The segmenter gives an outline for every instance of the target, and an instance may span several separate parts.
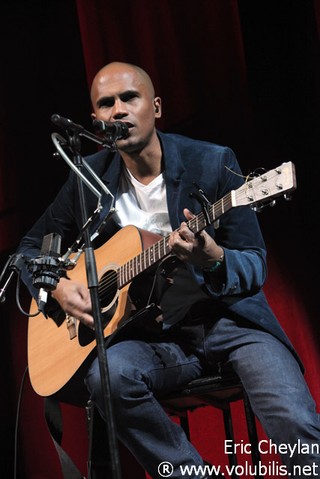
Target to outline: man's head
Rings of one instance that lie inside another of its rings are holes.
[[[131,151],[135,149],[142,149],[150,140],[155,133],[155,119],[161,117],[161,99],[155,96],[154,88],[151,80],[149,76],[144,70],[137,66],[131,64],[119,62],[113,62],[103,67],[96,75],[92,83],[91,92],[91,100],[93,109],[92,118],[109,122],[121,120],[126,123],[129,128],[129,135],[128,139],[118,141],[118,147],[124,151]]]

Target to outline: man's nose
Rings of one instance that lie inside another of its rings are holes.
[[[124,102],[119,99],[117,99],[114,104],[113,109],[112,115],[114,120],[120,119],[126,116],[127,114],[127,112],[126,103]]]

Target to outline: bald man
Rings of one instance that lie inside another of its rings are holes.
[[[118,278],[114,293],[109,297],[110,305],[103,305],[103,310],[110,310],[125,298],[125,311],[132,316],[138,311],[146,315],[146,325],[117,340],[117,334],[106,350],[118,437],[153,478],[161,477],[159,466],[164,460],[172,464],[172,478],[183,477],[183,467],[190,467],[190,478],[215,477],[205,464],[199,453],[188,440],[180,426],[167,417],[156,398],[208,372],[235,370],[244,385],[254,411],[271,441],[277,445],[286,444],[281,456],[285,468],[292,477],[303,477],[303,467],[319,467],[319,451],[314,447],[320,443],[319,417],[303,376],[303,367],[294,349],[270,308],[262,290],[267,275],[265,246],[255,213],[248,207],[232,208],[221,216],[218,229],[206,222],[199,227],[201,207],[193,192],[196,182],[214,204],[243,185],[243,177],[234,153],[228,148],[178,135],[159,132],[155,125],[162,112],[161,100],[155,93],[151,78],[139,66],[114,61],[102,68],[94,78],[91,90],[92,118],[107,122],[122,121],[128,126],[129,136],[116,141],[116,152],[105,149],[85,158],[115,197],[115,209],[95,244],[96,248],[114,238],[112,253],[121,257],[121,252],[131,253],[133,239],[131,225],[145,238],[151,233],[161,262],[153,260],[153,250],[141,259],[134,250],[126,273],[133,275],[128,294],[123,294],[123,284]],[[62,236],[62,249],[71,245],[81,229],[81,214],[75,174],[72,172],[53,202],[22,240],[19,251],[29,258],[39,255],[43,236],[54,231]],[[64,321],[67,314],[89,329],[94,328],[90,295],[85,278],[81,281],[62,277],[47,304],[47,314],[56,321]],[[103,396],[98,361],[96,357],[87,365],[83,379],[91,397],[104,417]],[[26,269],[21,276],[36,299],[38,293],[32,285],[32,276]],[[149,329],[146,306],[154,304],[152,320],[160,327]],[[91,213],[96,209],[96,199],[86,191],[87,209]],[[105,267],[112,264],[112,272],[123,264],[115,258],[105,257]],[[111,197],[103,195],[104,213],[111,205]],[[104,282],[105,268],[100,268],[100,282]],[[304,454],[299,453],[298,443],[304,445]]]

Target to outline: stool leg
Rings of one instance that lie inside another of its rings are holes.
[[[255,417],[253,412],[247,395],[245,391],[243,391],[243,398],[245,411],[246,419],[248,434],[251,446],[251,453],[253,465],[256,467],[257,471],[259,471],[259,466],[261,462],[261,458],[258,445],[258,438],[256,426]],[[258,473],[254,476],[258,479],[262,479],[265,477],[257,472]]]
[[[225,435],[227,440],[231,440],[233,444],[234,442],[234,436],[232,420],[230,404],[227,407],[223,409],[223,417],[224,421]],[[231,470],[236,471],[237,461],[236,455],[233,451],[229,456],[229,463]],[[239,479],[239,476],[234,472],[233,471],[232,478],[233,479]]]
[[[232,420],[230,406],[223,409],[223,415],[225,431],[226,439],[231,440],[234,442],[234,438]],[[188,417],[188,411],[183,415],[179,415],[180,424],[184,431],[189,441],[190,441],[190,431]],[[237,464],[236,453],[229,454],[229,464],[233,471],[234,471]],[[232,479],[240,479],[238,475],[234,472],[232,473]]]
[[[186,435],[189,441],[190,441],[190,430],[189,425],[188,412],[187,412],[184,414],[179,416],[179,418],[180,424]]]

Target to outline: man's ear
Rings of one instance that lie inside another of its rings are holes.
[[[162,114],[161,102],[161,98],[159,97],[155,97],[154,100],[154,104],[155,116],[156,118],[160,118]]]
[[[91,113],[91,119],[94,120],[96,119],[96,114],[95,113]]]

